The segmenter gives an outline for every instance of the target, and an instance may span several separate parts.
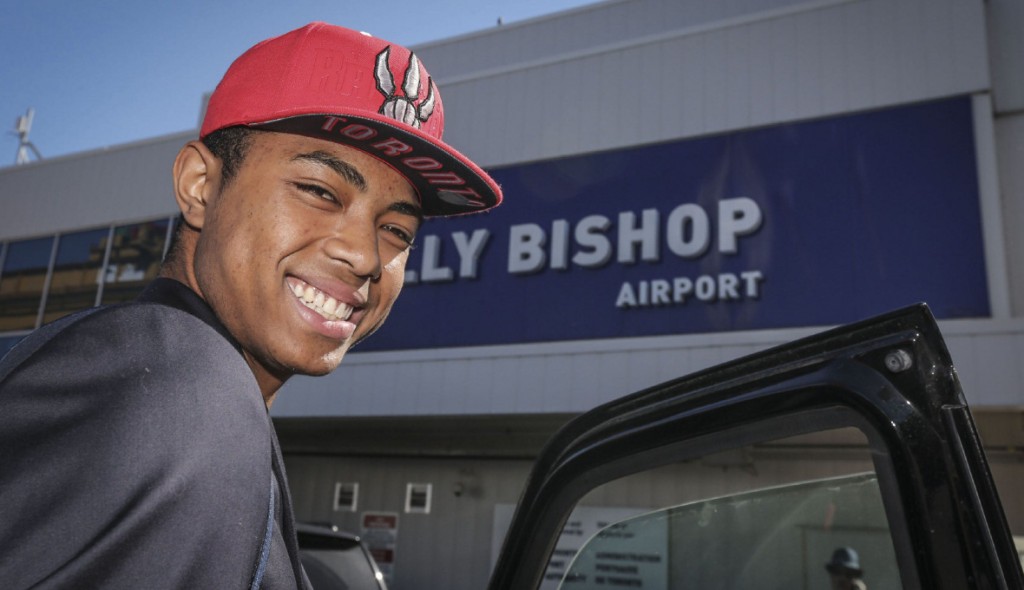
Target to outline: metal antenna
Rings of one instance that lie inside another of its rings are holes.
[[[34,110],[30,107],[25,115],[20,116],[16,119],[14,133],[19,139],[19,146],[16,158],[15,165],[19,165],[24,164],[30,161],[29,150],[34,154],[37,160],[44,159],[39,151],[29,139],[29,134],[34,116]]]

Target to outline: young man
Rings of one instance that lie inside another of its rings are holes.
[[[444,114],[438,91],[417,58],[406,49],[341,27],[315,23],[256,45],[232,64],[210,99],[198,141],[188,142],[174,162],[174,191],[184,219],[160,277],[132,304],[91,310],[56,321],[25,339],[0,362],[0,574],[5,588],[308,588],[299,560],[287,483],[268,411],[281,385],[294,373],[322,375],[335,369],[348,349],[382,325],[401,288],[410,247],[424,217],[480,212],[500,203],[500,188],[481,169],[441,141]]]

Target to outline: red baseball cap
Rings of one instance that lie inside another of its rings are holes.
[[[240,124],[255,129],[302,134],[346,144],[379,158],[407,178],[416,189],[425,216],[449,216],[482,211],[498,205],[503,198],[499,185],[476,164],[442,141],[444,114],[440,93],[418,58],[404,47],[353,30],[316,21],[292,32],[257,43],[232,63],[210,98],[200,133],[202,138],[217,130]]]

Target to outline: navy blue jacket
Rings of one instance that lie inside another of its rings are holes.
[[[0,579],[4,588],[147,588],[246,589],[261,575],[263,588],[306,588],[298,556],[286,478],[274,430],[255,379],[236,344],[205,303],[187,287],[169,279],[157,279],[137,302],[89,310],[57,321],[26,337],[0,363]],[[257,572],[263,547],[269,539],[269,556],[262,572]],[[272,535],[267,539],[268,518],[273,515]]]

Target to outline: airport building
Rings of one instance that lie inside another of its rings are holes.
[[[623,395],[810,334],[925,301],[942,328],[976,419],[1013,533],[1024,536],[1024,235],[1024,8],[1011,0],[606,0],[581,8],[414,47],[443,93],[447,122],[445,139],[485,167],[503,186],[506,204],[486,214],[427,221],[409,261],[405,288],[386,327],[351,353],[333,375],[290,380],[273,405],[298,519],[336,524],[370,540],[394,590],[483,588],[533,460],[550,435],[573,416]],[[41,324],[84,307],[130,299],[155,275],[177,218],[168,170],[178,150],[194,131],[0,169],[0,354]],[[583,529],[617,517],[744,487],[765,487],[830,475],[836,463],[871,470],[842,433],[797,445],[760,446],[650,474],[589,498],[574,526]]]

